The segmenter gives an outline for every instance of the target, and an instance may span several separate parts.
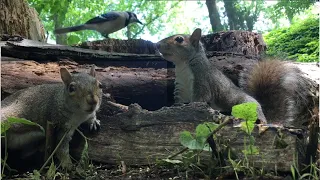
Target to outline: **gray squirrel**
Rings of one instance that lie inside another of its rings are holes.
[[[257,64],[249,73],[241,75],[239,81],[240,87],[237,86],[219,70],[210,63],[205,53],[204,47],[200,41],[201,37],[201,29],[197,28],[191,35],[177,34],[163,39],[156,43],[156,49],[159,51],[163,58],[175,64],[175,76],[176,74],[174,97],[175,103],[206,102],[214,109],[226,112],[231,112],[232,106],[247,102],[253,102],[257,103],[258,120],[262,123],[277,122],[281,122],[286,125],[292,126],[301,125],[300,118],[310,114],[307,109],[309,105],[309,96],[307,88],[310,87],[310,81],[302,75],[298,68],[289,65],[280,61],[264,61]]]
[[[95,70],[93,65],[89,74],[85,73],[70,74],[66,68],[59,69],[63,83],[51,84],[45,84],[27,88],[18,91],[1,101],[1,122],[7,121],[7,117],[13,117],[24,118],[39,124],[45,129],[47,121],[52,122],[56,130],[56,143],[60,141],[64,134],[68,132],[57,151],[56,155],[60,162],[63,168],[68,169],[72,168],[72,162],[69,153],[69,143],[76,128],[82,123],[87,122],[91,130],[97,130],[100,126],[100,121],[96,117],[96,113],[101,105],[102,97],[102,85],[95,77]],[[26,157],[33,154],[37,148],[39,148],[45,139],[45,134],[38,126],[34,126],[17,123],[12,125],[10,129],[6,132],[7,140],[7,148],[10,150],[23,150],[22,156]]]

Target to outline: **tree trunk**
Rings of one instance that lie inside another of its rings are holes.
[[[61,13],[57,13],[63,15],[60,17],[57,15],[52,15],[54,16],[53,21],[54,21],[54,25],[55,29],[60,28],[63,26],[63,23],[65,19],[68,8],[72,0],[68,0],[66,3],[65,7],[60,11],[64,11]],[[66,45],[67,43],[67,35],[65,34],[58,34],[60,35],[56,35],[56,43],[59,44]]]
[[[234,6],[234,1],[226,0],[224,0],[224,4],[226,13],[228,18],[229,30],[236,30],[240,28],[237,25],[237,20],[235,16],[236,14],[236,10]]]
[[[45,31],[41,21],[38,16],[38,14],[34,8],[31,8],[25,0],[0,0],[0,35],[2,34],[15,35],[19,35],[28,39],[44,42],[45,40]]]
[[[223,27],[220,20],[220,17],[218,9],[217,10],[216,0],[206,0],[206,4],[208,9],[210,21],[212,27],[212,31],[215,32],[222,31],[223,29]]]
[[[130,26],[127,26],[127,31],[126,36],[127,34],[127,39],[131,39],[132,38],[132,34]]]

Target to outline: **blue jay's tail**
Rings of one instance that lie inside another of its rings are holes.
[[[70,32],[81,31],[79,30],[84,30],[87,28],[83,25],[77,25],[79,26],[75,26],[63,28],[55,29],[54,32],[56,34],[62,34]]]

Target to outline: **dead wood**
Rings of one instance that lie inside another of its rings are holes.
[[[27,1],[23,0],[0,0],[0,34],[17,35],[22,36],[26,38],[41,42],[45,41],[45,31],[42,23],[35,9],[29,6]]]
[[[210,108],[206,103],[193,103],[181,106],[164,107],[156,111],[149,111],[142,109],[139,105],[135,104],[130,105],[128,112],[118,114],[111,117],[102,117],[101,126],[101,131],[96,134],[88,136],[89,140],[89,155],[92,160],[115,165],[123,161],[128,165],[148,165],[156,162],[156,160],[167,158],[184,148],[180,143],[179,138],[180,133],[184,130],[194,132],[196,126],[202,122],[215,122],[223,120],[227,117]],[[259,135],[257,127],[254,131],[255,144],[259,149],[260,153],[257,155],[249,155],[248,158],[253,167],[264,168],[264,170],[290,171],[290,166],[304,158],[301,147],[305,147],[304,136],[302,132],[296,130],[291,132],[285,128],[277,127],[271,127],[263,133]],[[244,137],[248,138],[242,129],[231,124],[216,133],[219,142],[230,148],[235,157],[243,160],[244,156],[242,152],[244,148]],[[73,145],[73,153],[75,156],[79,155],[82,145],[76,136]],[[174,157],[179,160],[182,155]],[[209,151],[206,155],[210,155]]]

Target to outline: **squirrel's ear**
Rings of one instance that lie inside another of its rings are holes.
[[[94,77],[96,76],[95,67],[95,65],[93,65],[90,70],[90,75]]]
[[[61,78],[66,85],[70,84],[72,80],[71,74],[69,72],[66,68],[61,68],[60,71]]]
[[[190,41],[192,45],[196,48],[198,48],[201,37],[201,29],[199,28],[195,29],[194,31],[190,37]]]

